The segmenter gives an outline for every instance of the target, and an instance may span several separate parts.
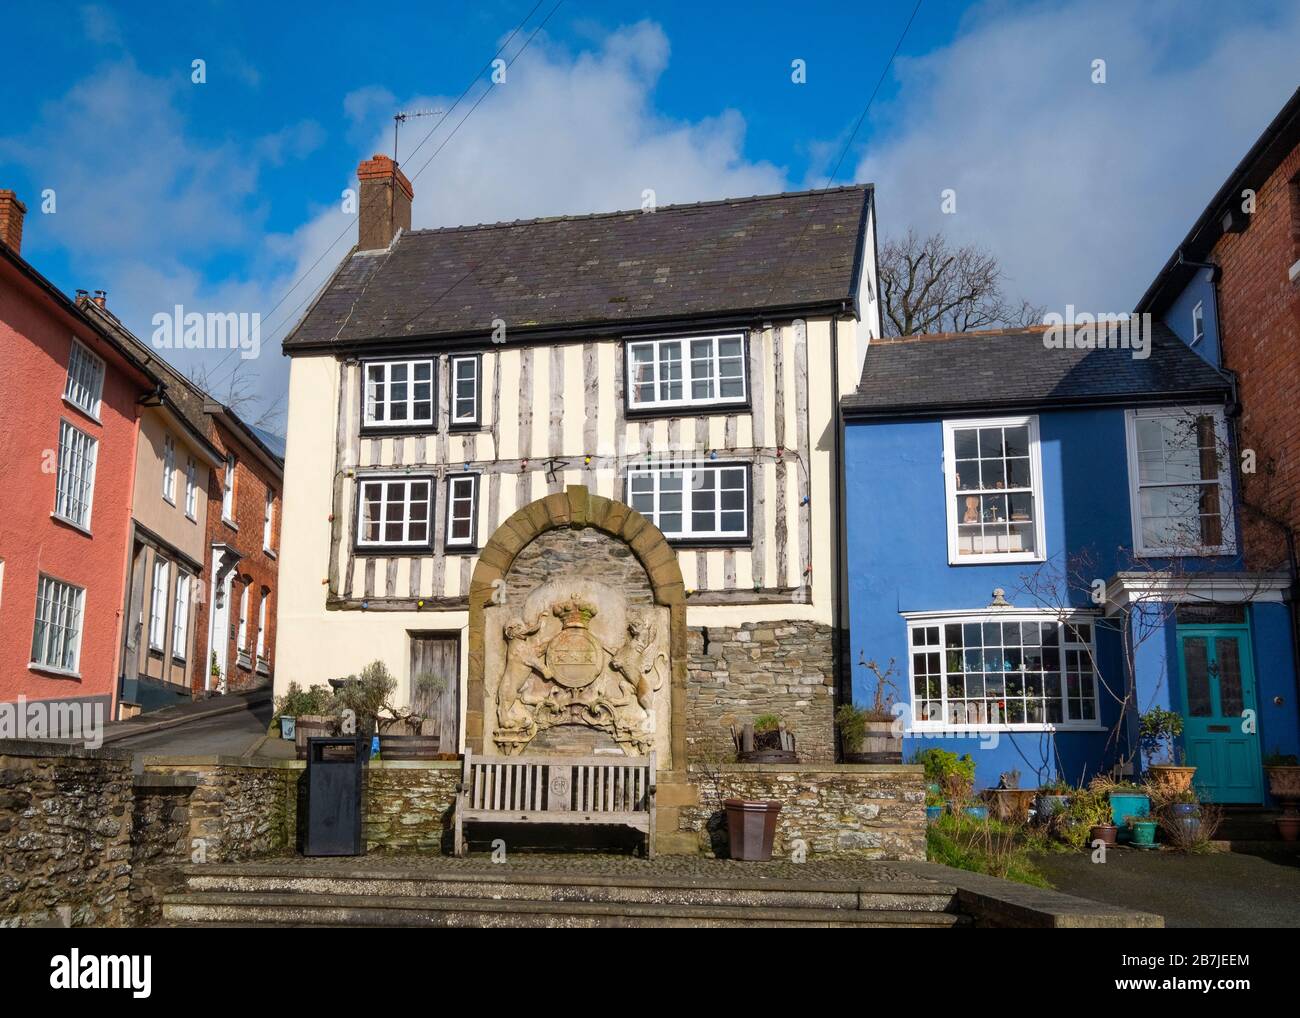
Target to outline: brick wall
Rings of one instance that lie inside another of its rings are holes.
[[[1224,366],[1238,374],[1243,412],[1240,422],[1241,447],[1256,450],[1258,473],[1241,478],[1245,500],[1288,522],[1293,531],[1300,532],[1300,416],[1295,405],[1300,389],[1300,279],[1290,282],[1287,271],[1300,257],[1300,148],[1296,148],[1256,193],[1256,209],[1244,234],[1225,234],[1216,244],[1211,258],[1222,266],[1219,296]],[[1267,525],[1247,508],[1241,516],[1248,565],[1254,569],[1280,566],[1285,552],[1278,529]]]
[[[730,730],[767,713],[780,715],[794,733],[801,762],[834,762],[835,756],[833,721],[834,653],[832,626],[804,621],[747,623],[739,627],[690,627],[688,634],[687,733],[689,759],[735,756]]]
[[[236,457],[233,527],[222,519],[224,471],[209,471],[207,530],[207,545],[204,578],[205,594],[196,614],[197,638],[203,668],[194,670],[193,685],[195,693],[204,689],[209,676],[213,649],[218,650],[218,659],[228,661],[227,688],[232,691],[271,681],[275,665],[276,607],[278,596],[278,560],[275,554],[268,555],[263,548],[265,498],[268,487],[274,494],[272,553],[280,547],[282,479],[264,464],[240,437],[218,422],[208,436],[224,456],[233,452]],[[231,593],[230,628],[223,641],[208,642],[213,543],[232,544],[243,556],[237,564]],[[248,668],[239,665],[236,647],[241,597],[246,587],[249,591],[247,642]],[[264,641],[265,672],[258,671],[257,640],[258,610],[263,596],[267,597],[267,617]]]

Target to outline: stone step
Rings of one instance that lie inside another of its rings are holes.
[[[335,866],[315,872],[298,864],[198,864],[182,868],[186,891],[191,894],[224,893],[326,895],[374,895],[386,898],[430,899],[712,907],[791,908],[878,911],[945,912],[953,907],[954,887],[914,878],[865,881],[811,881],[718,877],[688,877],[659,874],[651,877],[553,872],[511,872],[424,867],[417,871]]]
[[[954,913],[919,910],[852,909],[605,902],[571,902],[453,898],[419,899],[404,895],[226,892],[168,894],[163,901],[164,925],[260,925],[382,927],[460,927],[625,928],[632,927],[723,928],[756,926],[760,927],[947,928],[967,925],[967,919]]]

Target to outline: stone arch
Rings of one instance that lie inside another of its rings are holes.
[[[466,747],[469,752],[482,753],[484,748],[485,656],[485,614],[500,583],[504,583],[517,556],[539,535],[558,528],[594,528],[627,544],[648,576],[655,602],[670,610],[670,745],[672,761],[663,763],[680,769],[686,762],[685,723],[687,662],[685,589],[676,554],[660,530],[648,519],[624,503],[591,493],[585,485],[571,485],[562,493],[550,494],[521,508],[501,524],[479,554],[469,593],[468,676],[466,686]]]

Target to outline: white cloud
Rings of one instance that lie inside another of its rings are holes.
[[[1181,5],[1089,2],[1006,13],[1001,4],[974,17],[953,45],[898,65],[901,98],[880,113],[880,128],[857,168],[857,179],[876,182],[882,229],[887,235],[913,226],[924,232],[941,229],[962,242],[976,241],[999,255],[1016,294],[1057,308],[1068,302],[1093,310],[1129,310],[1223,181],[1297,85],[1295,56],[1300,50],[1300,11],[1293,6],[1275,15],[1255,10],[1248,22],[1236,9]],[[957,215],[940,214],[940,193],[948,187],[957,191]],[[1107,84],[1091,83],[1092,60],[1105,59]]]

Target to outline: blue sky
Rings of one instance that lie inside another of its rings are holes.
[[[279,4],[199,1],[185,4],[15,5],[5,15],[12,48],[0,72],[0,187],[15,188],[30,206],[23,252],[64,290],[106,288],[111,307],[146,340],[154,313],[180,303],[195,311],[262,311],[264,352],[235,381],[274,408],[288,375],[277,341],[352,241],[354,222],[338,206],[360,157],[391,149],[391,115],[398,109],[449,108],[468,83],[474,88],[446,119],[413,119],[404,126],[398,157],[416,178],[416,227],[639,206],[646,187],[663,203],[823,185],[913,9],[913,1],[838,4],[562,3],[533,37],[556,0],[544,0],[502,54],[514,60],[501,86],[479,72],[536,2],[315,4],[296,12]],[[1300,81],[1300,1],[1228,5],[1183,1],[970,4],[925,0],[835,183],[874,180],[885,233],[942,228],[956,240],[978,242],[1001,257],[1013,291],[1039,304],[1122,311],[1129,308],[1224,177]],[[209,359],[220,397],[234,363],[219,352],[185,352],[173,360]],[[940,192],[957,191],[957,214],[940,213]],[[794,59],[807,61],[807,84],[790,81]],[[40,194],[54,189],[57,211],[41,215]],[[206,61],[206,83],[191,83],[191,61]],[[1094,59],[1106,60],[1106,84],[1091,81]]]

